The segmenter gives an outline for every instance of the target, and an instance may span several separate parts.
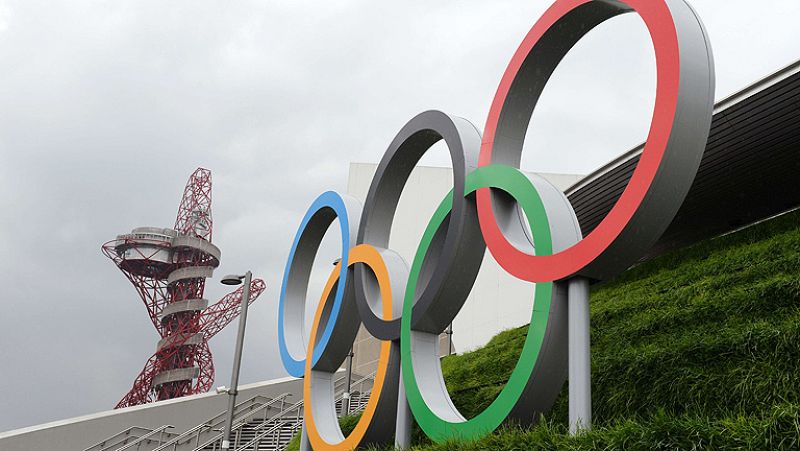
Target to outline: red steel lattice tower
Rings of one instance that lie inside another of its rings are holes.
[[[211,243],[213,228],[211,209],[211,172],[199,167],[189,178],[182,197],[174,229],[140,227],[103,245],[102,250],[133,284],[143,301],[154,326],[161,337],[152,356],[134,382],[133,387],[115,407],[119,408],[206,392],[212,387],[214,379],[214,366],[208,340],[233,320],[240,312],[244,286],[240,287],[211,306],[203,296],[205,281],[219,264],[221,251]],[[249,287],[251,304],[264,291],[265,285],[262,279],[254,279]]]

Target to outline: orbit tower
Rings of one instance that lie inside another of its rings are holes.
[[[208,340],[233,320],[240,312],[244,286],[240,287],[212,305],[203,296],[206,278],[211,277],[220,260],[221,250],[211,243],[213,227],[211,211],[211,171],[199,167],[189,178],[182,197],[174,228],[139,227],[104,244],[101,251],[111,259],[135,287],[146,307],[151,320],[160,337],[155,351],[135,380],[132,388],[114,408],[119,408],[206,392],[212,387],[214,380],[214,367]],[[265,285],[262,279],[254,279],[249,289],[251,303],[264,291]]]

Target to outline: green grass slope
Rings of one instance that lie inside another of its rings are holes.
[[[800,212],[794,212],[733,234],[712,240],[663,256],[626,272],[615,281],[593,288],[591,301],[592,381],[595,431],[578,438],[566,436],[567,409],[566,387],[543,423],[529,430],[509,429],[476,443],[424,446],[419,449],[708,449],[800,449],[800,218]],[[470,418],[493,400],[515,364],[525,336],[526,327],[502,332],[483,348],[470,353],[443,359],[443,372],[456,405]]]
[[[732,234],[677,251],[631,269],[612,282],[593,287],[591,302],[592,377],[594,429],[578,437],[570,437],[566,428],[568,407],[566,385],[552,410],[539,424],[530,428],[507,427],[478,442],[431,444],[416,430],[415,439],[417,450],[554,450],[749,449],[753,450],[800,449],[800,210]],[[465,416],[472,417],[486,407],[502,388],[518,358],[526,331],[524,327],[501,332],[480,350],[443,359],[443,372],[453,400]]]

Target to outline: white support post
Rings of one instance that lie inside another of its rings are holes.
[[[569,372],[569,427],[571,435],[575,435],[582,431],[587,431],[591,429],[592,414],[591,409],[591,372],[590,349],[589,280],[582,277],[574,277],[568,281],[568,350]]]
[[[305,424],[303,424],[301,435],[300,450],[301,451],[312,451]],[[307,407],[310,408],[310,406]]]
[[[406,396],[402,374],[402,371],[399,379],[398,394],[397,413],[396,420],[395,449],[408,449],[411,445],[412,416]]]

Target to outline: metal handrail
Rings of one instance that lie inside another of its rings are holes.
[[[365,376],[350,384],[351,385],[348,394],[351,398],[353,392],[352,388],[359,385],[359,393],[363,392],[363,383],[371,379],[374,383],[374,377],[377,372],[373,372]],[[344,400],[344,391],[337,397],[335,397],[335,404],[342,402],[341,407],[339,410],[339,415],[349,414],[350,406],[348,401],[348,408],[346,412],[344,410],[345,403]]]
[[[130,449],[136,444],[138,450],[140,444],[150,440],[150,438],[155,436],[158,432],[159,436],[159,443],[163,442],[163,435],[166,430],[174,428],[174,426],[170,425],[164,425],[143,436],[121,448],[119,448],[115,451],[124,451]]]
[[[193,427],[161,446],[151,451],[161,451],[172,445],[175,451],[182,440],[197,433],[198,442],[203,429],[212,429],[222,423],[227,412],[226,409],[205,422]],[[284,393],[275,398],[269,398],[261,395],[257,395],[243,402],[236,405],[236,410],[241,410],[241,407],[249,403],[254,404],[256,400],[264,399],[266,402],[252,411],[251,412],[259,410],[265,405],[271,405],[276,401],[281,400],[290,394]]]
[[[374,378],[377,372],[373,372],[369,374],[356,381],[351,384],[351,389],[353,387],[352,386],[361,385],[368,380],[372,380],[374,383]]]
[[[281,429],[284,425],[284,423],[279,423],[274,425],[269,429],[262,432],[256,436],[247,443],[238,448],[235,448],[234,451],[246,451],[249,447],[253,446],[254,451],[261,444],[261,440],[271,434]],[[301,423],[298,416],[298,418],[295,423],[291,428],[297,430],[301,425]]]
[[[126,429],[108,437],[93,445],[83,450],[84,451],[90,451],[96,448],[101,451],[108,446],[115,446],[121,443],[118,441],[112,445],[107,443],[112,440],[118,438],[123,438],[123,442],[133,437],[130,435],[134,430],[138,429],[142,431],[147,431],[144,433],[148,433],[152,431],[152,429],[136,426],[132,426]]]
[[[171,445],[173,450],[177,450],[178,445],[189,442],[191,436],[197,438],[194,450],[198,451],[210,446],[216,446],[216,442],[222,439],[222,434],[216,434],[201,444],[199,440],[201,433],[214,429],[212,423],[215,418],[223,415],[228,411],[224,411],[217,416],[206,422],[198,425],[183,433],[179,436],[171,440],[167,443],[156,448],[152,451],[166,451]],[[275,402],[284,400],[290,394],[286,393],[261,406],[245,415],[237,417],[237,423],[232,430],[238,432],[258,413],[272,406]],[[283,417],[288,413],[296,411],[298,419],[300,409],[303,404],[302,400],[287,408],[282,407],[282,411],[271,417],[265,417],[259,425],[252,429],[257,431],[269,425],[276,420]],[[362,384],[369,379],[375,378],[374,373],[365,376],[350,385],[351,387]],[[334,381],[334,386],[340,385],[345,379],[344,375]],[[340,393],[339,400],[342,397]]]
[[[215,426],[217,426],[223,422],[220,418],[224,419],[224,415],[227,413],[227,409],[207,421],[196,426],[188,430],[164,444],[151,451],[165,451],[169,446],[173,446],[173,451],[176,450],[181,441],[185,439],[187,443],[189,438],[197,436],[199,444],[199,436],[203,433],[205,429],[213,430]],[[279,401],[283,405],[285,398],[289,396],[289,393],[284,393],[274,398],[269,398],[258,395],[237,405],[237,409],[243,405],[258,398],[262,398],[268,400],[264,404],[237,418],[240,423],[246,418],[249,419],[257,413],[267,408],[267,410]]]
[[[340,388],[345,385],[346,381],[346,375],[342,375],[334,381],[334,389]]]
[[[282,427],[284,423],[277,423],[268,429],[259,433],[243,446],[234,448],[234,451],[245,451],[251,446],[260,444],[261,440]],[[257,430],[263,427],[270,422],[284,416],[288,412],[296,411],[295,424],[292,429],[296,429],[300,423],[300,408],[304,404],[303,399],[286,410],[277,414],[254,429]],[[374,382],[375,371],[351,384],[351,387],[355,385],[360,385],[371,378]],[[343,393],[340,393],[338,397],[335,397],[335,403],[343,399]],[[198,448],[193,451],[200,451],[202,448]]]
[[[283,417],[286,412],[290,412],[297,409],[303,405],[303,401],[301,400],[289,407],[284,409],[277,414],[269,418],[265,418],[262,423],[252,429],[256,431],[271,423],[273,419]],[[223,434],[219,434],[204,442],[201,446],[199,443],[193,451],[199,451],[213,444],[216,450],[216,442],[222,439]],[[245,422],[241,422],[232,428],[232,432],[240,430],[244,426]],[[345,380],[345,376],[343,375],[334,381],[334,386]]]
[[[283,426],[283,422],[279,422],[268,429],[259,433],[248,442],[240,447],[235,447],[233,451],[240,451],[245,450],[252,445],[260,443],[261,439]],[[303,401],[301,400],[289,408],[281,412],[270,418],[267,422],[263,423],[253,430],[257,430],[272,421],[282,417],[287,413],[296,411],[296,415],[295,419],[299,424],[300,420],[300,409],[303,405]],[[202,448],[197,448],[192,451],[201,451]],[[216,439],[222,438],[221,436]]]
[[[287,412],[293,410],[297,406],[302,406],[303,401],[302,400],[287,408],[285,408],[276,414],[268,418],[265,418],[262,423],[253,430],[256,430],[275,419],[283,416]],[[209,446],[222,439],[223,435],[221,432],[201,444],[196,446],[193,451],[200,451]],[[239,421],[232,429],[232,432],[241,429],[248,421]],[[254,416],[248,413],[247,418]],[[241,420],[245,417],[240,417]]]

